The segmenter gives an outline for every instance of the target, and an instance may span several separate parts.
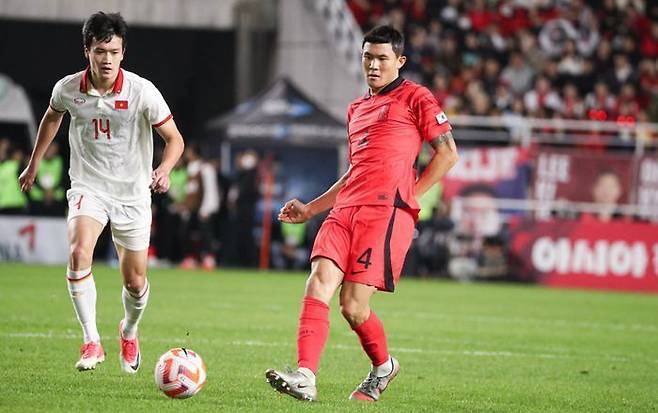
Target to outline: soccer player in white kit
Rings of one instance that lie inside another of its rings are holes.
[[[86,70],[64,77],[54,87],[49,106],[39,126],[35,146],[28,165],[19,178],[22,190],[27,192],[34,183],[40,162],[58,130],[65,112],[70,114],[69,140],[71,157],[69,170],[71,186],[67,193],[68,205],[68,236],[70,246],[67,273],[68,290],[83,331],[84,340],[76,367],[79,371],[93,369],[106,358],[96,324],[96,290],[91,268],[94,248],[104,226],[110,221],[113,240],[119,256],[120,271],[123,277],[122,299],[125,313],[119,324],[120,350],[120,363],[123,371],[133,374],[137,372],[141,358],[136,329],[148,302],[149,286],[146,274],[151,221],[151,190],[164,193],[169,187],[169,173],[183,152],[183,139],[161,94],[150,81],[120,68],[125,53],[127,25],[121,15],[99,12],[90,16],[83,25],[84,54],[89,64]],[[153,147],[152,126],[165,142],[161,164],[152,171]]]

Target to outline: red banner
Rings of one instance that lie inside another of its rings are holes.
[[[510,263],[515,274],[524,279],[532,279],[549,286],[637,291],[658,293],[658,226],[646,223],[609,222],[549,221],[519,221],[510,223]]]
[[[499,198],[525,199],[527,195],[527,189],[529,185],[529,152],[526,148],[514,147],[506,147],[502,148],[464,148],[459,150],[460,160],[447,174],[442,181],[444,198],[448,200],[457,195],[466,189],[475,185],[486,185]]]
[[[639,215],[643,218],[652,220],[658,223],[658,157],[644,156],[639,161],[639,165],[637,168],[637,175],[635,181],[635,200],[640,208]]]
[[[621,189],[620,193],[615,196],[616,203],[624,204],[629,202],[631,183],[633,177],[632,168],[633,164],[631,155],[616,155],[604,153],[579,152],[563,150],[541,150],[538,154],[536,162],[534,189],[536,199],[549,201],[560,200],[579,202],[597,202],[594,192],[602,175],[613,175]]]

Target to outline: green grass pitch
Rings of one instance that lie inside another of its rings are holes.
[[[372,304],[387,328],[390,350],[401,362],[402,372],[376,405],[349,402],[346,397],[368,372],[369,364],[354,335],[341,317],[334,298],[331,312],[331,334],[319,369],[319,403],[305,404],[275,393],[264,380],[266,368],[292,366],[296,359],[295,341],[297,318],[304,281],[303,274],[224,270],[212,273],[151,269],[152,296],[140,329],[143,364],[137,376],[122,375],[118,363],[117,324],[123,314],[120,295],[120,277],[116,269],[96,265],[95,276],[98,292],[98,324],[108,358],[95,371],[79,373],[74,368],[82,336],[65,286],[64,268],[0,264],[0,411],[207,412],[354,412],[633,412],[658,411],[658,296],[557,290],[515,285],[460,284],[408,278],[401,282],[395,294],[378,294]],[[156,389],[152,375],[154,364],[163,351],[182,345],[199,352],[208,366],[207,386],[191,400],[170,400]]]

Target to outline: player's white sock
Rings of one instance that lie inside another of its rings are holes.
[[[138,294],[134,295],[127,290],[124,285],[122,292],[122,297],[125,313],[122,335],[126,339],[133,340],[136,336],[137,330],[139,322],[147,305],[150,292],[149,283],[147,279],[144,286]]]
[[[392,373],[393,367],[393,366],[390,355],[389,355],[388,359],[386,362],[379,366],[375,366],[374,368],[374,372],[377,377],[382,377],[387,376]]]
[[[97,293],[91,267],[86,269],[77,271],[67,268],[67,278],[68,290],[78,319],[82,327],[85,343],[91,341],[100,342],[100,338],[96,324],[96,305]]]

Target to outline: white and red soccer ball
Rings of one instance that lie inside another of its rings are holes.
[[[201,357],[195,352],[189,349],[183,348],[173,348],[162,355],[156,364],[154,374],[155,381],[158,388],[171,398],[182,399],[191,397],[198,393],[204,386],[206,379],[206,367]]]

